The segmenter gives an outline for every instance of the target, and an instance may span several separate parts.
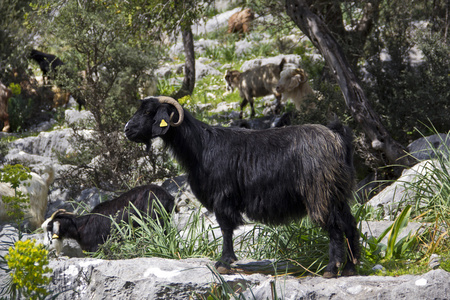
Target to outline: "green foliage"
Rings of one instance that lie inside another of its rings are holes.
[[[30,174],[30,169],[19,164],[13,165],[9,165],[7,164],[0,169],[0,182],[4,182],[9,183],[14,190],[14,195],[10,196],[2,195],[2,201],[5,205],[5,208],[8,216],[10,216],[19,223],[23,221],[24,215],[24,210],[29,207],[29,196],[18,189],[21,183],[24,185],[28,184],[23,182],[33,177]]]
[[[288,224],[274,227],[260,224],[257,224],[243,236],[237,238],[242,241],[236,247],[237,251],[248,257],[258,260],[267,259],[273,259],[282,261],[291,260],[297,267],[290,268],[290,272],[301,276],[302,275],[311,273],[316,274],[321,272],[328,262],[328,243],[329,241],[325,232],[313,224],[307,217],[297,222],[292,222]]]
[[[10,289],[11,297],[13,299],[19,299],[22,297],[29,299],[44,299],[49,293],[44,286],[48,285],[51,281],[51,278],[45,274],[52,272],[52,271],[48,266],[48,259],[47,257],[48,251],[44,249],[42,244],[37,244],[35,240],[27,240],[23,241],[18,241],[14,244],[14,248],[10,246],[8,253],[5,257],[9,268],[11,270],[10,274],[12,278]]]
[[[448,272],[450,272],[450,254],[449,256],[450,251],[447,251],[446,255],[443,258],[441,262],[441,268]],[[449,250],[448,248],[447,250]]]
[[[407,206],[391,225],[387,227],[385,231],[377,238],[373,237],[367,238],[368,237],[363,237],[366,244],[365,251],[366,249],[365,258],[372,260],[373,263],[384,262],[397,259],[405,260],[408,259],[416,259],[417,255],[416,248],[418,244],[418,236],[409,234],[398,241],[398,235],[407,225],[412,210],[411,206]],[[387,234],[388,236],[386,245],[382,243],[382,240]]]
[[[10,79],[12,69],[19,70],[25,69],[27,64],[24,54],[26,51],[28,44],[33,37],[34,36],[27,31],[24,22],[24,18],[29,10],[30,12],[29,1],[21,0],[0,0],[0,29],[0,39],[2,42],[0,45],[0,80],[4,83]]]
[[[176,91],[179,86],[172,84],[170,84],[169,80],[164,78],[157,81],[157,90],[158,90],[157,94],[160,95],[171,95]]]
[[[444,269],[448,268],[448,255],[450,248],[448,234],[450,222],[450,212],[449,208],[450,190],[448,186],[450,182],[450,176],[449,169],[450,163],[448,155],[449,150],[444,139],[440,149],[435,149],[430,143],[429,148],[433,149],[435,158],[422,164],[423,168],[416,176],[415,181],[403,183],[406,188],[405,195],[415,195],[404,199],[405,203],[400,203],[401,211],[397,216],[393,224],[386,229],[379,237],[363,237],[363,272],[371,274],[370,268],[375,264],[381,263],[386,269],[383,275],[395,275],[417,273],[422,273],[429,270],[428,262],[432,254],[438,254],[443,257],[441,267]],[[399,240],[398,235],[406,226],[410,218],[422,224],[420,231],[409,235]],[[378,214],[362,206],[358,208],[357,219],[361,221],[380,218]],[[428,131],[436,133],[436,129],[428,126]],[[389,237],[385,245],[381,241],[385,236]]]
[[[429,7],[422,2],[418,2],[417,6],[411,6],[410,1],[396,1],[387,3],[382,11],[380,23],[386,25],[376,29],[369,42],[366,69],[370,75],[365,90],[375,109],[382,118],[383,123],[395,140],[405,144],[411,140],[420,137],[419,132],[413,129],[418,128],[420,132],[426,132],[427,128],[419,123],[429,120],[434,124],[439,132],[446,132],[450,126],[449,118],[445,117],[450,96],[450,84],[447,67],[450,63],[450,44],[447,36],[440,32],[436,32],[433,23],[429,23],[427,17]],[[412,62],[410,56],[417,49],[421,50],[423,54],[423,62]],[[412,19],[411,14],[419,9],[422,15],[419,19]],[[380,60],[382,50],[390,56],[390,60]],[[441,1],[436,1],[436,7],[440,6]]]
[[[191,25],[206,13],[211,12],[211,0],[205,1],[189,0],[177,1],[173,0],[167,1],[160,0],[150,1],[140,1],[126,2],[118,0],[111,0],[107,1],[98,1],[104,3],[108,8],[113,10],[118,14],[122,15],[128,21],[128,25],[135,30],[143,33],[150,29],[157,35],[161,31],[172,33],[181,28],[183,29]]]
[[[407,191],[416,196],[411,200],[414,207],[414,214],[420,217],[423,222],[436,222],[440,224],[446,229],[450,229],[450,159],[448,155],[450,151],[446,140],[441,140],[441,149],[436,149],[433,145],[429,144],[429,148],[433,150],[435,159],[431,160],[424,164],[422,172],[413,183],[406,183]],[[436,128],[429,128],[427,129],[436,133]]]
[[[23,131],[26,127],[27,121],[31,119],[36,108],[36,106],[32,99],[19,94],[12,96],[9,100],[8,110],[10,117],[10,122],[11,130],[16,132]]]
[[[11,83],[9,86],[9,87],[11,90],[13,95],[17,95],[21,94],[21,88],[19,84]]]

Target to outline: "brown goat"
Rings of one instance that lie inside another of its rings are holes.
[[[3,123],[3,127],[2,131],[7,133],[10,129],[9,119],[8,108],[8,101],[9,99],[12,95],[12,91],[1,82],[0,83],[0,119]]]
[[[268,64],[251,69],[241,73],[238,70],[226,71],[224,78],[226,82],[227,91],[232,91],[236,88],[238,88],[242,99],[241,106],[240,118],[243,118],[243,109],[247,104],[249,102],[251,106],[251,117],[254,117],[255,114],[253,97],[260,97],[272,94],[275,95],[277,102],[277,106],[276,110],[279,110],[281,105],[281,94],[276,91],[276,86],[280,78],[280,74],[283,69],[286,60],[283,58],[279,64]]]
[[[70,93],[61,89],[60,87],[56,86],[52,86],[51,91],[52,89],[53,97],[53,108],[66,106],[69,101],[70,97]]]
[[[249,8],[248,8],[241,11],[237,12],[230,16],[229,20],[228,21],[228,33],[245,33],[249,32],[251,23],[254,19],[254,15],[253,11]]]

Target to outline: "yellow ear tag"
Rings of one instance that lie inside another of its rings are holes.
[[[167,127],[168,125],[164,119],[163,119],[160,124],[160,127]]]
[[[59,239],[59,236],[57,234],[53,234],[52,239]]]

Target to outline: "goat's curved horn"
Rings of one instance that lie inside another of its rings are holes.
[[[296,74],[301,75],[303,76],[304,80],[300,81],[300,83],[305,83],[307,81],[307,77],[303,69],[297,68],[295,71]]]
[[[158,97],[159,103],[165,103],[173,105],[177,110],[177,111],[179,114],[179,118],[177,122],[176,123],[172,122],[173,114],[174,113],[171,114],[169,122],[172,127],[175,127],[180,126],[184,119],[184,111],[181,105],[174,99],[170,97],[164,96],[160,96]]]
[[[64,209],[60,209],[56,210],[51,216],[50,219],[53,220],[55,216],[59,213],[66,213],[68,212]]]

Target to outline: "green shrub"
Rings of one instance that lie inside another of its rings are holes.
[[[44,249],[42,244],[37,244],[35,240],[26,240],[24,241],[18,241],[14,244],[14,248],[10,246],[8,253],[5,257],[9,268],[11,277],[10,292],[11,299],[21,299],[21,297],[25,297],[27,299],[44,299],[49,293],[45,286],[51,282],[51,278],[45,274],[53,271],[47,267],[48,263],[48,259],[47,257],[48,251]]]
[[[30,174],[30,169],[19,164],[13,165],[8,165],[8,164],[0,168],[0,182],[5,182],[10,184],[14,191],[14,196],[9,196],[3,195],[1,198],[2,202],[4,203],[7,215],[11,217],[19,224],[23,221],[24,217],[24,212],[29,206],[29,196],[18,189],[21,183],[26,185],[25,181],[32,178]]]

